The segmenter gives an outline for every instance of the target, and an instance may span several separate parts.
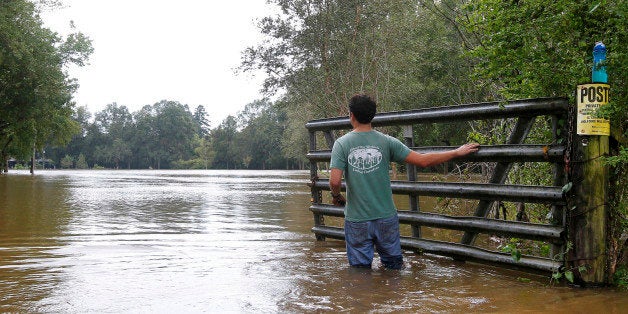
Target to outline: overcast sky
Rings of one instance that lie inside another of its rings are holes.
[[[189,105],[191,110],[200,105],[205,106],[214,127],[230,114],[235,114],[248,103],[262,97],[259,91],[264,76],[236,75],[233,70],[240,64],[241,51],[246,47],[259,42],[259,32],[255,26],[255,20],[269,14],[270,10],[265,0],[234,0],[222,1],[188,0],[63,0],[67,8],[42,13],[45,25],[61,34],[68,34],[70,21],[74,21],[76,28],[91,38],[95,50],[85,67],[71,70],[70,75],[79,80],[80,87],[74,98],[79,106],[87,106],[90,112],[94,113],[104,109],[106,105],[115,102],[119,105],[126,105],[132,113],[149,104],[153,104],[164,99],[177,101]]]

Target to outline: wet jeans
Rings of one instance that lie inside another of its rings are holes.
[[[403,261],[400,243],[399,223],[397,214],[391,217],[362,222],[355,222],[345,221],[345,235],[347,254],[349,264],[354,267],[363,267],[370,268],[374,257],[374,247],[377,251],[384,267],[392,269],[399,269],[403,266]]]

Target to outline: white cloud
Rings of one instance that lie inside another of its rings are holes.
[[[128,107],[132,111],[139,110],[143,106],[163,99],[174,100],[190,105],[192,110],[198,105],[205,106],[214,125],[220,122],[229,114],[234,114],[250,102],[261,97],[259,91],[263,77],[259,76],[253,78],[249,75],[235,75],[233,69],[239,65],[242,49],[258,42],[260,34],[254,23],[256,19],[270,14],[271,10],[264,0],[241,0],[219,1],[186,0],[172,1],[138,0],[63,0],[66,8],[41,14],[46,26],[64,35],[69,32],[70,21],[74,21],[77,29],[91,38],[95,50],[86,67],[71,69],[71,75],[79,80],[80,88],[75,96],[78,105],[86,105],[92,113],[102,110],[108,104],[114,102]]]

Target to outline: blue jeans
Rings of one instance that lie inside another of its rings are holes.
[[[370,268],[374,257],[374,248],[376,249],[384,266],[391,269],[399,269],[403,266],[403,261],[400,243],[399,221],[396,213],[393,217],[384,218],[362,222],[355,222],[345,221],[344,229],[345,233],[346,247],[349,264],[354,267],[361,267]]]

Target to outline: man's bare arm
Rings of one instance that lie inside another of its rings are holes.
[[[344,197],[340,194],[341,188],[343,171],[336,168],[332,168],[331,170],[329,183],[333,202],[334,205],[339,206],[343,206],[346,201]]]
[[[461,146],[456,149],[444,152],[433,153],[429,153],[421,154],[413,151],[406,157],[405,162],[416,165],[420,167],[428,167],[437,165],[448,161],[455,158],[464,156],[477,151],[480,145],[476,143],[469,143]]]
[[[330,182],[330,185],[331,193],[335,195],[339,193],[340,193],[341,188],[342,178],[343,171],[339,169],[335,168],[332,168],[331,170],[329,184]]]

